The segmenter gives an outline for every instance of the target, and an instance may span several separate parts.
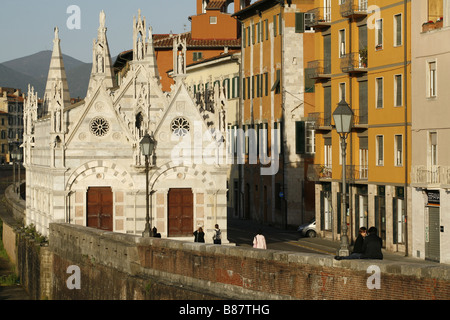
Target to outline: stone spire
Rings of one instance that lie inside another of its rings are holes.
[[[48,113],[52,107],[52,104],[55,108],[58,104],[60,108],[63,108],[70,105],[70,95],[66,75],[63,59],[60,47],[59,31],[57,27],[54,30],[54,34],[55,34],[53,42],[54,43],[52,55],[49,70],[46,87],[44,95],[44,107],[43,113],[44,115]]]
[[[178,36],[174,37],[173,42],[173,75],[176,80],[180,78],[184,79],[186,75],[186,56],[187,50],[186,39],[181,37],[179,34]]]
[[[105,25],[106,17],[104,11],[101,11],[99,18],[100,24],[98,31],[97,39],[93,41],[93,57],[92,70],[88,90],[88,97],[98,84],[103,81],[106,88],[111,88],[115,86],[114,75],[112,65],[110,52],[106,34],[107,29]]]
[[[158,69],[156,57],[155,53],[153,40],[152,27],[149,27],[148,32],[148,42],[146,52],[145,61],[148,61],[151,74],[153,76],[156,78],[158,83],[160,82],[160,77]]]
[[[141,11],[139,8],[138,14],[138,18],[134,17],[133,26],[133,60],[134,64],[144,65],[148,66],[149,76],[156,78],[159,84],[160,78],[157,65],[156,58],[153,41],[152,27],[148,27],[148,35],[147,30],[146,18],[141,16]]]

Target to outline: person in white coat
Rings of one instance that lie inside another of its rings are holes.
[[[254,238],[253,241],[253,246],[254,248],[263,249],[267,249],[266,242],[264,235],[262,235],[261,229]]]

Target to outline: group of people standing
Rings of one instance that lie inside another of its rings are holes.
[[[253,246],[254,248],[263,249],[267,249],[266,241],[264,236],[262,234],[261,229],[254,238],[253,241]],[[205,237],[204,239],[205,234],[201,226],[199,229],[193,232],[194,238],[194,242],[199,242],[204,243],[205,241]],[[216,244],[221,244],[221,231],[218,224],[216,224],[215,227],[213,237],[213,243]]]
[[[203,231],[202,227],[199,227],[199,229],[195,231],[194,230],[193,236],[194,234],[194,242],[200,242],[204,243],[205,241],[204,237],[205,235],[204,231]],[[213,239],[214,244],[221,244],[221,231],[218,224],[215,224]]]
[[[351,255],[347,256],[335,256],[335,260],[352,259],[383,259],[382,249],[382,240],[377,234],[377,227],[371,227],[367,230],[365,227],[361,227],[357,238]]]

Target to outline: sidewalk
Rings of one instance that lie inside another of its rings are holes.
[[[317,250],[318,252],[332,255],[336,255],[340,247],[340,242],[322,238],[315,237],[317,238],[302,238],[298,240],[299,244],[309,249],[313,250]],[[399,253],[389,252],[382,248],[383,260],[390,261],[395,261],[405,263],[414,263],[424,265],[436,265],[434,266],[447,265],[445,264],[440,264],[440,263],[417,258],[404,256],[404,253]]]
[[[299,233],[294,230],[287,230],[265,225],[262,225],[255,221],[235,219],[232,218],[228,220],[228,234],[238,245],[251,246],[252,239],[257,230],[261,229],[266,238],[269,249],[274,249],[278,250],[281,242],[290,245],[293,251],[308,250],[319,254],[323,254],[333,256],[337,255],[340,247],[340,242],[318,237],[314,238],[310,238],[300,237]],[[447,266],[449,265],[422,259],[410,257],[405,257],[404,253],[397,253],[389,252],[384,249],[382,250],[385,261],[391,261],[401,263],[409,263],[432,266]],[[295,250],[295,246],[300,248]]]

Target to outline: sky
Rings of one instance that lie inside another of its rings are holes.
[[[138,15],[138,9],[141,9],[142,16],[146,17],[147,28],[151,26],[154,34],[180,33],[191,30],[191,24],[188,17],[196,14],[196,0],[70,0],[1,0],[0,11],[0,28],[1,32],[0,53],[0,63],[30,55],[45,50],[53,50],[54,27],[58,27],[61,41],[61,49],[63,53],[79,60],[90,63],[92,59],[92,42],[97,36],[97,30],[99,26],[99,13],[104,10],[106,18],[107,35],[111,53],[113,57],[122,52],[132,48],[133,17]]]

